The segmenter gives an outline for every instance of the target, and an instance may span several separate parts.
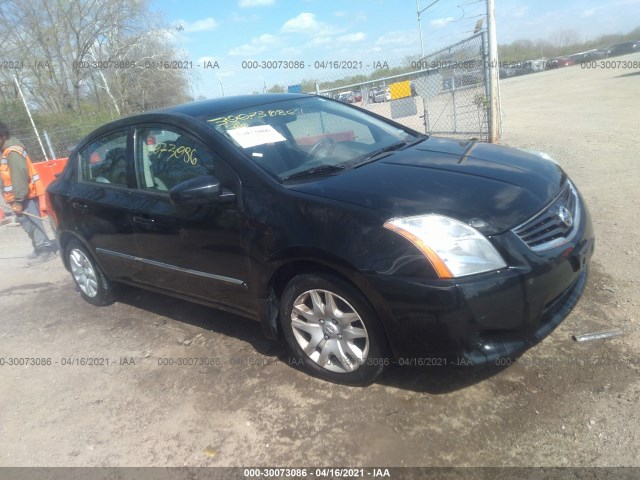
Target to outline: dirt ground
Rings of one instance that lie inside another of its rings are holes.
[[[350,388],[317,380],[287,364],[285,349],[264,339],[256,322],[132,288],[113,307],[95,308],[82,301],[59,259],[28,269],[24,257],[31,250],[20,227],[0,227],[0,357],[51,358],[51,366],[0,366],[0,466],[593,466],[640,466],[640,314],[640,215],[638,126],[640,71],[610,69],[586,70],[576,66],[502,81],[503,144],[546,151],[555,157],[577,183],[591,210],[597,238],[590,279],[580,304],[553,334],[506,369],[481,372],[440,369],[390,368],[379,382],[367,388]],[[570,335],[622,327],[623,337],[577,344]],[[159,365],[166,358],[211,358],[209,367]],[[66,364],[80,358],[107,359],[99,366]]]

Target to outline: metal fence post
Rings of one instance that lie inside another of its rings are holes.
[[[487,0],[487,26],[488,40],[490,91],[491,93],[490,99],[489,132],[489,141],[496,144],[499,140],[498,122],[499,118],[499,90],[498,86],[499,78],[498,51],[496,34],[495,11],[495,4],[494,0]]]
[[[452,78],[452,89],[451,93],[452,99],[453,121],[453,133],[457,133],[458,130],[457,125],[457,120],[456,99],[456,85],[455,74]]]
[[[55,159],[56,157],[55,153],[52,146],[49,136],[47,132],[48,131],[43,131],[44,136],[52,159]]]
[[[425,132],[425,134],[429,134],[429,123],[428,106],[427,99],[424,95],[422,98],[423,102],[423,120]]]

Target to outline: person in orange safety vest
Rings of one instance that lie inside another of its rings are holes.
[[[55,255],[58,247],[48,237],[40,216],[39,197],[44,194],[44,186],[37,173],[23,145],[16,139],[11,137],[9,129],[5,124],[0,122],[0,176],[2,183],[4,200],[11,208],[23,228],[29,236],[32,242],[34,250],[29,257],[33,263],[39,263],[49,259]]]

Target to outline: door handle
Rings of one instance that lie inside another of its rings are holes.
[[[133,222],[138,224],[145,225],[152,225],[156,223],[154,219],[152,218],[147,218],[139,216],[133,216]]]
[[[73,201],[72,204],[73,207],[79,210],[86,210],[88,207],[88,205],[84,203],[76,201]]]

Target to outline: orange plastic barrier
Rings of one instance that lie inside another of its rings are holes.
[[[56,175],[61,173],[66,165],[68,158],[61,158],[48,161],[35,163],[33,164],[40,177],[43,182],[45,190],[55,179]],[[40,216],[47,216],[47,208],[46,195],[39,196]]]

